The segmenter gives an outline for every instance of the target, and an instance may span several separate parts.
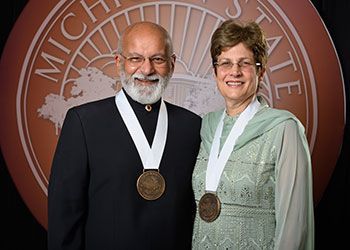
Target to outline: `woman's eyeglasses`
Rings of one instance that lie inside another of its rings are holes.
[[[241,60],[237,62],[233,62],[230,60],[226,59],[214,63],[214,66],[218,69],[225,71],[231,70],[234,65],[237,65],[240,70],[246,70],[250,68],[254,65],[259,67],[260,65],[261,67],[261,63],[254,63],[247,59]]]

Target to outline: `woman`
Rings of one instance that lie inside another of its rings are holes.
[[[267,44],[262,31],[256,23],[240,24],[231,19],[223,23],[213,34],[211,42],[211,54],[217,86],[225,101],[225,109],[207,114],[203,119],[201,132],[202,142],[193,175],[193,185],[197,206],[192,246],[195,249],[313,249],[314,235],[311,159],[303,125],[294,115],[287,111],[270,108],[262,98],[257,96],[258,86],[263,77],[267,60]]]

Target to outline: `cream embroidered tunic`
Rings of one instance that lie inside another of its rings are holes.
[[[208,223],[200,219],[197,210],[194,227],[192,249],[199,249],[314,249],[314,227],[311,160],[303,126],[294,115],[286,111],[269,108],[264,102],[258,112],[249,122],[242,135],[237,139],[235,147],[222,173],[217,192],[219,198],[221,202],[221,211],[219,216],[214,222]],[[197,207],[201,197],[205,192],[205,177],[209,154],[216,128],[223,111],[208,113],[203,119],[201,132],[202,142],[193,175],[193,186]],[[225,116],[220,148],[224,143],[237,117]]]

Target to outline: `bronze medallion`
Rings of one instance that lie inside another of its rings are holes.
[[[199,214],[200,218],[207,222],[212,222],[219,216],[221,208],[221,204],[219,199],[217,195],[213,193],[205,193],[201,198],[198,205],[199,209]]]
[[[157,199],[164,193],[165,189],[165,181],[163,177],[159,172],[160,171],[152,170],[147,170],[142,173],[139,177],[137,181],[137,189],[139,193],[144,199],[149,200],[155,200]]]

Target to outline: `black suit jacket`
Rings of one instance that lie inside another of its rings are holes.
[[[138,194],[136,187],[137,178],[142,174],[143,167],[136,148],[115,104],[115,97],[86,104],[70,109],[67,113],[57,146],[51,170],[48,193],[48,245],[50,250],[59,249],[94,249],[98,250],[119,249],[191,249],[192,228],[195,211],[195,205],[191,183],[192,173],[200,143],[200,117],[185,109],[166,102],[168,114],[168,133],[164,152],[159,169],[165,180],[166,186],[165,193],[156,201],[147,201]],[[144,106],[133,101],[128,97],[148,140],[152,143],[156,125],[160,102],[156,103],[150,113],[144,110]]]

